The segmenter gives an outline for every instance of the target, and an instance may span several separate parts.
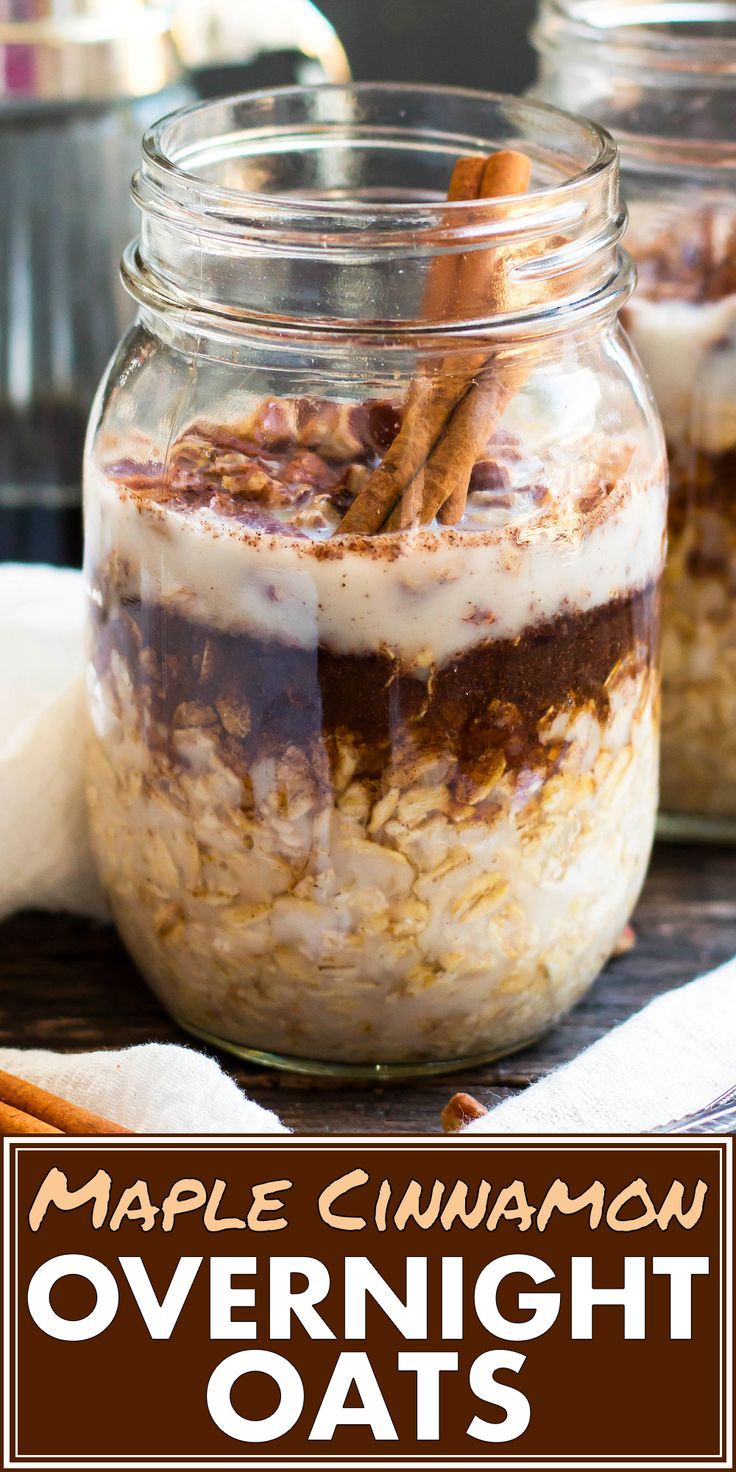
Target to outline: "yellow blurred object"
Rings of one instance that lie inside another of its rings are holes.
[[[7,0],[0,21],[0,99],[38,103],[131,98],[155,94],[182,78],[182,65],[173,41],[171,7],[166,3],[151,3],[147,0]]]
[[[175,83],[184,81],[187,73],[204,67],[246,64],[269,52],[299,53],[315,70],[301,81],[346,82],[351,76],[346,54],[331,24],[310,0],[222,0],[6,0],[0,11],[0,99],[64,102],[150,96]]]

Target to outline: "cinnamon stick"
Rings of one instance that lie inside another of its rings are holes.
[[[445,254],[437,257],[431,264],[424,300],[424,316],[431,321],[443,317],[451,303],[456,279],[458,274],[458,257],[453,254]],[[479,156],[458,158],[453,168],[447,195],[448,203],[469,202],[478,197],[486,161]]]
[[[402,494],[403,489],[414,481],[440,437],[452,411],[465,390],[465,385],[439,381],[421,380],[411,385],[407,398],[401,428],[381,463],[368,480],[337,527],[337,534],[372,534],[380,531]]]
[[[0,1136],[27,1135],[58,1135],[62,1132],[58,1128],[44,1122],[30,1114],[0,1101]]]
[[[507,366],[501,381],[495,373],[494,378],[472,384],[466,398],[460,404],[448,427],[447,443],[438,448],[437,462],[429,464],[419,517],[420,523],[427,523],[437,516],[442,525],[455,525],[464,514],[472,469],[490,439],[492,425],[498,422],[523,381],[524,370],[518,361]],[[486,161],[480,183],[480,198],[502,197],[527,193],[531,178],[531,161],[525,154],[509,150],[492,156]],[[485,301],[480,304],[498,313],[505,308],[503,264],[498,253],[494,252],[486,282],[478,283],[485,288]],[[461,290],[469,297],[474,285],[472,270],[474,262],[465,261]],[[446,478],[446,495],[443,502],[441,495],[443,474]]]
[[[385,531],[393,531],[431,522],[436,515],[446,524],[455,524],[464,512],[469,482],[473,468],[488,443],[492,424],[497,423],[515,391],[516,384],[511,373],[503,380],[490,378],[474,383],[461,400],[427,462],[407,488],[384,527]]]
[[[498,249],[483,252],[470,252],[459,258],[457,274],[457,292],[466,316],[504,308],[504,280]],[[527,155],[515,150],[503,150],[481,161],[482,166],[478,176],[476,199],[483,201],[526,194],[531,180],[531,161]]]
[[[373,473],[339,524],[337,533],[372,534],[380,530],[406,485],[410,483],[423,464],[464,390],[464,384],[450,381],[441,372],[436,379],[414,380],[409,389],[401,426],[382,462]],[[425,311],[430,318],[441,315],[446,309],[457,274],[457,258],[447,255],[434,260],[430,273],[425,300]],[[448,202],[476,199],[485,164],[483,158],[459,158],[454,166],[448,191]]]
[[[482,155],[458,158],[455,163],[447,193],[448,202],[469,201],[479,197],[482,179],[486,161]]]
[[[463,511],[471,469],[490,434],[479,439],[482,418],[494,400],[485,384],[469,406],[464,407],[471,378],[486,365],[486,355],[473,355],[464,361],[462,375],[455,361],[445,360],[436,378],[416,380],[409,389],[401,429],[377,470],[373,473],[336,530],[340,533],[372,533],[382,530],[395,530],[431,520],[447,502],[447,519],[458,520]],[[467,314],[483,312],[494,299],[493,282],[499,280],[498,258],[485,252],[481,261],[472,251],[458,261],[452,257],[439,257],[430,278],[425,305],[429,317],[441,314],[455,289]],[[528,189],[532,166],[527,156],[514,150],[504,150],[488,158],[462,158],[455,163],[447,200],[486,198],[524,193]],[[465,453],[461,438],[470,422],[477,423],[472,459],[469,441]],[[443,445],[444,431],[458,417],[449,451]],[[445,495],[441,495],[443,473],[450,477]],[[440,456],[432,467],[427,466],[435,452]]]
[[[0,1134],[23,1133],[60,1133],[70,1135],[108,1135],[133,1134],[130,1130],[78,1106],[10,1073],[0,1070]],[[24,1127],[29,1120],[35,1124],[35,1129]],[[12,1122],[21,1127],[10,1128]]]

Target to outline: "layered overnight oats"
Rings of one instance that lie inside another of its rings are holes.
[[[448,1058],[504,1048],[536,1034],[577,998],[608,957],[638,895],[647,863],[657,796],[657,600],[663,548],[663,465],[630,475],[631,447],[592,442],[582,466],[549,448],[534,485],[512,434],[501,435],[474,471],[462,526],[374,537],[331,536],[359,486],[395,433],[399,409],[384,402],[354,408],[295,401],[263,404],[237,425],[194,425],[171,449],[169,463],[110,464],[95,486],[94,671],[91,812],[102,873],[123,939],[170,1009],[208,1035],[295,1057],[398,1061]]]
[[[669,217],[640,205],[633,207],[630,245],[639,267],[639,289],[625,310],[625,323],[649,373],[663,419],[670,459],[669,555],[664,583],[662,792],[665,810],[736,819],[736,211],[731,207],[698,207],[690,214],[680,207]]]
[[[427,129],[435,98],[408,93],[405,135],[396,131],[394,90],[357,87],[273,98],[274,141],[249,99],[214,106],[214,158],[222,141],[227,190],[187,149],[203,147],[214,105],[163,124],[143,153],[144,237],[124,268],[143,309],[103,385],[87,448],[86,565],[91,607],[89,807],[98,865],[125,945],[171,1013],[195,1034],[274,1065],[362,1075],[411,1073],[495,1055],[535,1037],[576,1001],[614,949],[644,881],[657,807],[659,603],[665,539],[666,475],[661,425],[616,316],[632,285],[615,193],[615,150],[606,135],[551,110],[468,94],[442,94],[440,133]],[[283,143],[296,106],[319,125],[317,156]],[[456,138],[488,136],[488,151],[447,158],[448,128]],[[307,169],[309,206],[277,192]],[[376,149],[352,144],[357,114],[372,131]],[[160,210],[161,157],[169,158],[168,210]],[[203,212],[194,249],[183,249],[199,203]],[[244,192],[254,170],[260,194],[235,193],[234,158]],[[407,198],[375,204],[404,177]],[[212,225],[226,193],[221,238]],[[327,201],[315,205],[319,168]]]

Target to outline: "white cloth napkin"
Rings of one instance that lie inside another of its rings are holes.
[[[590,1133],[645,1132],[703,1108],[736,1084],[736,958],[699,979],[659,997],[564,1066],[558,1068],[522,1094],[502,1102],[467,1129],[479,1133]]]
[[[0,566],[0,882],[0,918],[26,906],[102,916],[107,911],[93,865],[88,836],[83,791],[84,709],[83,705],[84,597],[81,574],[72,570],[9,564]]]
[[[0,1049],[0,1068],[139,1133],[196,1134],[285,1133],[286,1129],[275,1113],[248,1099],[215,1060],[191,1048],[171,1044],[149,1043],[119,1051],[64,1054],[42,1050]]]

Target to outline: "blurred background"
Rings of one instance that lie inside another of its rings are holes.
[[[467,86],[487,90],[521,92],[530,84],[534,73],[534,58],[526,36],[535,12],[536,0],[320,0],[320,9],[335,28],[345,48],[354,78],[359,80],[410,81]],[[288,80],[288,57],[279,62],[261,57],[259,64],[246,69],[249,78],[257,74],[270,80]],[[233,6],[242,6],[244,0],[232,0]]]
[[[533,78],[534,63],[526,35],[535,10],[534,0],[323,0],[322,10],[340,32],[355,78],[433,82],[512,92],[523,91]]]
[[[450,84],[521,93],[533,77],[533,60],[527,37],[535,0],[323,0],[319,8],[309,0],[0,0],[0,559],[78,565],[82,555],[81,464],[85,427],[96,386],[133,310],[119,285],[118,264],[122,249],[137,230],[137,216],[129,197],[129,180],[137,162],[141,134],[156,118],[192,100],[250,88],[348,78]]]

